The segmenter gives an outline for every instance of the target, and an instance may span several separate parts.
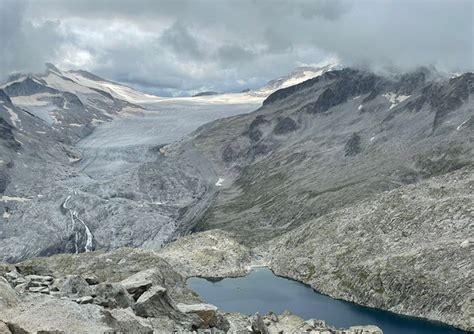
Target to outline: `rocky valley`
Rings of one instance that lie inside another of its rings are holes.
[[[186,278],[198,276],[214,279],[246,275],[255,266],[268,266],[275,274],[303,282],[328,296],[405,315],[441,322],[466,331],[473,331],[473,266],[472,262],[474,210],[474,74],[466,73],[450,77],[424,67],[404,74],[384,74],[332,65],[319,68],[304,67],[259,89],[230,94],[201,94],[187,98],[159,98],[98,77],[86,71],[62,71],[50,64],[43,75],[16,75],[0,86],[0,255],[3,261],[0,282],[0,330],[7,333],[50,332],[187,332],[191,331],[276,333],[304,331],[316,333],[380,333],[384,330],[366,323],[341,330],[321,319],[303,320],[292,314],[245,315],[227,312],[207,303],[186,286]]]

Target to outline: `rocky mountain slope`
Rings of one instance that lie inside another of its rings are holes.
[[[216,174],[224,180],[214,203],[196,229],[224,228],[241,234],[246,243],[256,243],[292,229],[301,223],[391,189],[455,170],[472,163],[473,119],[472,95],[473,91],[473,74],[468,74],[448,80],[429,79],[430,73],[423,70],[397,78],[385,78],[369,73],[347,69],[332,72],[272,94],[255,113],[217,121],[194,134],[190,142],[214,164]]]
[[[251,113],[262,96],[249,97],[251,92],[210,96],[165,100],[143,95],[83,72],[63,72],[51,67],[44,76],[18,77],[0,89],[1,137],[0,191],[3,213],[0,228],[0,256],[8,263],[32,257],[115,249],[126,246],[156,249],[178,239],[160,252],[160,257],[171,263],[179,275],[238,275],[246,272],[252,264],[268,264],[276,273],[303,281],[329,295],[402,313],[441,321],[472,331],[469,315],[473,301],[467,288],[472,285],[472,265],[468,260],[472,250],[472,186],[474,127],[474,74],[470,73],[447,79],[425,68],[402,75],[384,76],[356,69],[322,70],[310,80],[278,90],[268,96],[260,108]],[[102,253],[35,259],[35,263],[43,261],[79,261]],[[110,121],[76,144],[77,140],[90,133],[97,120]],[[76,273],[64,272],[47,274],[57,277]],[[191,120],[192,128],[181,125]]]
[[[466,330],[473,330],[472,314],[473,306],[472,300],[474,283],[472,258],[474,242],[472,231],[474,219],[474,169],[469,167],[415,184],[407,185],[349,207],[322,216],[305,224],[266,244],[262,249],[268,256],[268,264],[277,274],[290,277],[307,283],[319,291],[334,297],[399,313],[423,317],[444,322]]]

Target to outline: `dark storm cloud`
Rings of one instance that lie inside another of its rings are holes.
[[[420,0],[416,1],[401,0],[397,1],[375,1],[359,6],[355,6],[340,20],[336,20],[337,24],[327,23],[318,24],[318,33],[313,35],[312,42],[316,44],[321,48],[334,51],[347,63],[364,63],[374,66],[390,66],[403,69],[409,69],[417,66],[434,65],[440,69],[453,71],[470,70],[474,69],[474,55],[473,51],[474,35],[474,2],[470,0],[454,0],[450,1],[438,0]]]
[[[173,25],[165,30],[160,38],[160,42],[166,47],[166,46],[170,47],[175,54],[181,57],[187,57],[198,60],[203,57],[203,53],[201,52],[199,44],[186,26],[178,21],[176,21]]]
[[[322,17],[328,19],[336,19],[350,7],[349,2],[345,0],[299,0],[295,1],[281,0],[229,0],[225,1],[215,0],[166,0],[162,1],[152,0],[59,0],[35,0],[32,7],[33,11],[42,10],[47,6],[47,12],[53,15],[70,16],[89,18],[119,17],[128,18],[151,18],[172,16],[178,18],[204,22],[210,19],[225,21],[231,21],[236,20],[244,24],[241,19],[261,16],[263,14],[287,14],[291,12],[296,12],[305,17]]]
[[[26,3],[10,0],[0,0],[1,12],[0,22],[2,45],[9,45],[0,61],[2,76],[13,70],[33,71],[47,60],[66,68],[82,67],[115,80],[120,80],[153,91],[179,92],[205,89],[220,90],[236,90],[261,84],[265,81],[288,72],[298,65],[317,63],[331,57],[337,57],[345,64],[402,70],[431,65],[446,71],[474,70],[473,40],[474,2],[470,0],[365,0],[360,1],[338,0],[299,1],[259,0],[224,1],[212,0],[80,0],[37,0]]]
[[[227,64],[236,64],[250,61],[254,59],[257,55],[251,51],[244,48],[244,47],[237,45],[222,45],[217,51],[217,57],[222,63]]]

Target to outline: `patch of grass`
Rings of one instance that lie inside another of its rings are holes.
[[[368,278],[368,274],[364,272],[360,271],[362,272],[358,272],[358,276],[363,280],[366,280]]]
[[[308,269],[308,274],[306,278],[306,279],[310,279],[315,275],[316,271],[316,270],[315,266],[311,263],[310,263],[307,265]]]
[[[385,291],[383,287],[381,286],[382,287],[375,288],[374,291],[379,294],[384,294]]]
[[[420,170],[421,175],[425,178],[436,176],[451,172],[472,164],[473,163],[462,159],[462,155],[465,153],[461,147],[453,145],[453,146],[444,149],[440,147],[427,154],[419,155],[415,157],[415,164]]]
[[[351,182],[347,183],[337,186],[325,189],[318,191],[309,191],[306,193],[310,199],[323,195],[323,194],[337,192],[344,189],[345,188],[353,186],[363,182],[364,181],[353,181],[355,182]]]

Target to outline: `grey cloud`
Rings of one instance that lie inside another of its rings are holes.
[[[414,1],[401,0],[397,1],[376,1],[368,3],[362,2],[338,20],[329,22],[318,22],[316,33],[312,35],[312,42],[323,49],[334,52],[348,64],[367,63],[374,67],[390,66],[404,70],[420,66],[433,65],[440,69],[447,70],[474,70],[474,55],[473,51],[474,35],[474,2],[466,0],[443,1],[439,0],[423,1]]]
[[[351,6],[349,2],[345,1],[345,2],[337,0],[322,0],[318,1],[314,1],[310,2],[303,1],[299,4],[296,5],[302,16],[306,18],[321,17],[330,20],[335,20],[348,11],[350,6]]]
[[[278,27],[271,27],[266,30],[264,34],[264,39],[267,45],[267,52],[282,53],[287,52],[291,52],[293,45],[291,40],[291,36],[288,36],[287,32]]]
[[[170,47],[178,57],[188,57],[194,59],[199,59],[203,57],[203,53],[201,52],[200,47],[195,39],[192,35],[187,27],[178,21],[170,27],[164,31],[159,41],[161,43],[165,46]]]
[[[129,46],[126,51],[116,47],[103,50],[101,55],[97,57],[94,71],[103,76],[122,82],[142,87],[148,87],[149,91],[159,88],[168,88],[177,89],[182,87],[185,76],[170,58],[165,57],[165,51],[158,46],[146,52],[143,51],[144,46],[139,44],[135,46]],[[160,45],[156,41],[155,45]]]
[[[21,71],[26,72],[36,72],[44,70],[44,63],[54,58],[63,40],[57,30],[59,22],[55,21],[47,21],[34,25],[24,19],[24,14],[26,6],[25,1],[0,1],[0,39],[1,43],[0,54],[0,80],[3,79],[13,72]]]
[[[319,17],[331,20],[336,19],[350,8],[350,0],[297,0],[293,1],[283,0],[229,0],[225,1],[205,0],[175,0],[171,1],[143,0],[83,0],[79,1],[67,0],[36,0],[31,4],[32,11],[43,11],[47,6],[47,11],[52,14],[101,19],[106,16],[131,18],[129,17],[151,18],[172,16],[182,19],[188,20],[192,19],[197,22],[204,22],[210,19],[227,21],[229,23],[235,19],[239,20],[243,18],[242,14],[248,18],[259,17],[265,14],[276,15],[288,14],[290,12],[296,12],[306,18]]]
[[[474,70],[473,32],[474,16],[473,0],[365,0],[361,1],[339,0],[258,0],[223,1],[211,0],[177,0],[173,1],[139,0],[36,0],[20,6],[19,15],[10,8],[10,14],[1,14],[9,23],[2,20],[2,43],[10,46],[1,61],[2,75],[8,70],[14,69],[31,71],[47,60],[61,63],[64,58],[60,47],[66,44],[89,53],[91,59],[83,66],[113,80],[120,80],[151,91],[170,92],[205,89],[237,91],[248,86],[253,87],[292,70],[295,66],[319,62],[328,57],[336,56],[349,65],[405,70],[420,66],[432,66],[449,71]],[[2,8],[17,2],[0,0]],[[36,22],[34,27],[28,20]]]
[[[220,61],[225,64],[237,64],[250,61],[254,59],[257,55],[253,52],[241,46],[233,44],[233,45],[228,44],[220,47],[217,51],[217,56]]]

